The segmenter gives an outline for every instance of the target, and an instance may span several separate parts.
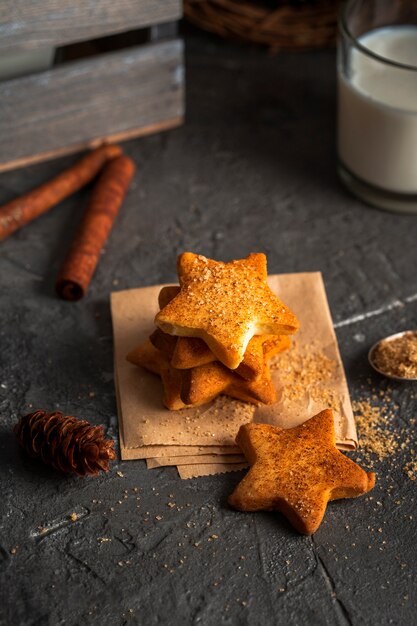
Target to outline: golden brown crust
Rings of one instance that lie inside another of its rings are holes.
[[[150,336],[149,338],[153,346],[164,353],[168,360],[171,360],[175,350],[178,338],[163,332],[159,329],[156,329]]]
[[[264,403],[269,404],[276,400],[276,391],[271,380],[269,369],[267,365],[261,377],[255,381],[246,381],[217,362],[187,370],[177,370],[171,366],[167,357],[163,352],[154,347],[149,339],[129,353],[127,357],[128,361],[136,365],[141,366],[161,377],[164,389],[163,401],[166,407],[172,410],[176,410],[192,406],[196,406],[207,403],[219,395],[224,394],[237,399],[256,404]]]
[[[270,404],[276,401],[276,391],[272,382],[268,365],[266,365],[260,377],[253,381],[247,381],[218,362],[208,364],[187,370],[181,370],[183,374],[181,393],[182,400],[187,404],[192,405],[206,402],[220,394],[224,394],[234,398],[254,404]]]
[[[295,333],[299,325],[295,316],[270,289],[267,283],[266,257],[262,254],[250,254],[247,258],[226,263],[218,262],[190,253],[184,253],[178,257],[177,265],[181,292],[158,313],[154,322],[163,331],[173,335],[199,338],[205,341],[217,358],[229,368],[236,369],[242,361],[249,341],[255,335],[273,334],[278,335]]]
[[[173,366],[179,369],[188,369],[210,363],[216,360],[216,356],[214,354],[203,340],[196,337],[176,337],[177,341],[176,347],[171,361]]]
[[[252,338],[248,345],[241,363],[234,371],[247,380],[254,380],[262,375],[266,360],[290,347],[291,343],[289,336],[285,335],[260,335]],[[176,345],[171,358],[171,364],[178,369],[188,369],[211,363],[216,361],[216,357],[204,341],[198,338],[178,337]]]
[[[375,473],[367,473],[351,460],[338,451],[335,444],[334,418],[331,410],[325,410],[297,427],[285,430],[265,424],[247,424],[240,428],[236,441],[251,465],[251,469],[229,498],[230,505],[242,511],[277,510],[284,514],[295,528],[302,534],[311,534],[315,532],[323,519],[328,501],[340,498],[351,498],[368,492],[375,485]]]
[[[216,357],[204,341],[196,337],[175,337],[157,329],[150,338],[154,346],[163,351],[169,358],[173,367],[177,369],[188,369],[204,365],[216,361]],[[242,361],[235,372],[247,380],[253,380],[262,376],[266,360],[290,347],[291,341],[289,335],[256,335],[249,342]],[[166,286],[161,289],[158,298],[160,308],[166,306],[180,291],[180,286]]]
[[[140,366],[151,372],[160,376],[164,389],[163,402],[168,409],[175,410],[186,408],[186,406],[181,399],[180,394],[182,382],[181,375],[179,371],[172,368],[166,356],[159,350],[154,347],[149,339],[144,342],[144,343],[138,346],[127,355],[127,360],[135,365]]]
[[[161,288],[158,297],[158,301],[159,309],[162,309],[178,295],[180,291],[180,287],[177,285],[169,285]]]
[[[240,365],[234,371],[247,380],[255,380],[262,375],[265,365],[273,356],[286,350],[291,346],[291,338],[287,335],[257,335],[250,340],[243,359]]]

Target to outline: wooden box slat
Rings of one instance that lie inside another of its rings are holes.
[[[53,46],[54,47],[76,42],[89,40],[110,34],[114,34],[159,23],[177,20],[181,17],[182,7],[181,0],[0,0],[0,51],[2,52]]]
[[[180,40],[147,45],[101,55],[80,61],[66,64],[49,71],[5,82],[0,85],[0,170],[6,169],[89,145],[108,136],[122,138],[169,127],[181,122],[184,110],[183,93],[183,46]]]

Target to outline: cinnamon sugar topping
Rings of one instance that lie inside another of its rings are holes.
[[[403,378],[417,378],[417,332],[410,331],[398,337],[383,341],[375,348],[372,358],[373,362],[377,369],[386,374],[396,376]]]
[[[178,273],[181,289],[180,293],[159,312],[155,319],[156,325],[165,332],[172,335],[201,338],[206,342],[219,361],[231,369],[236,369],[242,361],[248,343],[253,336],[259,334],[293,334],[299,328],[299,322],[295,316],[270,289],[267,283],[266,256],[260,253],[251,254],[246,258],[225,263],[215,261],[190,253],[184,253],[178,257]]]

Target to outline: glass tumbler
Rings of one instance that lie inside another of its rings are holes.
[[[338,167],[340,179],[353,193],[372,205],[394,211],[417,213],[417,0],[348,0],[343,6],[339,21],[338,56]]]

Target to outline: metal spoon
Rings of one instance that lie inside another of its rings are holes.
[[[408,330],[391,335],[384,338],[375,343],[370,349],[368,353],[368,361],[375,371],[384,376],[393,380],[405,382],[417,381],[417,377],[403,377],[391,374],[388,373],[380,369],[375,365],[374,358],[375,352],[378,346],[382,343],[394,340],[400,338],[404,336],[409,335],[417,336],[417,330]]]

